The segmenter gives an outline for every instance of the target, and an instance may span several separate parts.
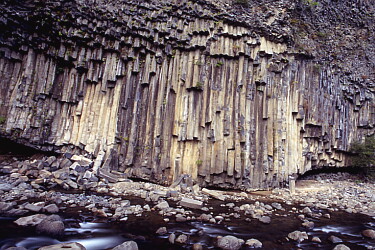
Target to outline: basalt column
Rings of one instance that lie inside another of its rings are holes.
[[[331,64],[319,63],[310,55],[268,35],[261,29],[227,14],[220,13],[220,7],[207,3],[191,1],[145,3],[105,2],[86,0],[73,4],[52,2],[44,5],[32,4],[19,11],[16,6],[8,5],[2,11],[5,18],[1,24],[6,30],[0,40],[0,119],[1,135],[44,150],[87,154],[96,159],[94,168],[125,173],[131,176],[168,184],[183,174],[190,174],[200,185],[239,188],[266,188],[279,186],[288,181],[289,176],[303,173],[317,166],[344,166],[348,164],[346,154],[352,142],[374,132],[374,89],[358,86],[369,79],[358,79],[359,83],[342,76],[343,72]],[[280,6],[280,17],[287,12]],[[46,7],[52,14],[43,13]],[[29,25],[20,25],[21,20]]]

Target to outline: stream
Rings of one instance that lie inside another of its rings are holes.
[[[263,224],[256,220],[245,221],[243,217],[226,221],[222,224],[214,224],[197,221],[193,221],[180,223],[173,220],[167,223],[155,211],[143,213],[142,217],[130,216],[126,222],[113,221],[103,218],[96,218],[89,214],[75,210],[60,214],[63,218],[66,227],[64,236],[58,239],[36,234],[32,228],[19,228],[13,222],[16,218],[0,217],[0,250],[13,246],[21,246],[27,249],[37,249],[43,246],[67,242],[79,242],[89,250],[96,250],[109,249],[129,240],[136,241],[140,249],[190,249],[194,243],[200,243],[204,249],[215,249],[215,240],[217,236],[232,235],[245,240],[255,238],[263,242],[263,249],[333,249],[335,245],[328,240],[329,236],[333,235],[342,239],[344,244],[352,249],[375,249],[375,241],[362,236],[361,232],[366,229],[375,229],[375,218],[360,214],[350,214],[343,212],[333,212],[330,219],[325,218],[312,219],[316,226],[312,229],[306,229],[301,226],[301,221],[297,218],[297,214],[291,214],[286,211],[272,216],[272,224]],[[306,231],[310,239],[299,243],[287,239],[287,234],[295,230]],[[183,245],[169,243],[168,237],[171,233],[188,235],[188,243]],[[167,227],[168,233],[160,236],[155,234],[156,230],[163,226]],[[223,209],[219,201],[213,201],[211,205],[217,210]],[[311,238],[315,236],[321,238],[321,243],[312,242]]]

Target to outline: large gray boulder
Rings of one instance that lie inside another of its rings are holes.
[[[243,244],[244,244],[244,240],[237,238],[233,236],[228,235],[228,236],[221,237],[221,236],[218,237],[217,246],[222,249],[227,250],[236,250],[240,249]]]
[[[262,248],[262,244],[259,240],[252,238],[254,239],[248,239],[245,244],[250,248]]]
[[[374,239],[375,239],[375,230],[369,229],[365,229],[367,230],[362,231],[362,235],[369,238]]]
[[[308,236],[306,232],[297,231],[293,231],[295,232],[292,232],[288,234],[288,238],[298,242],[301,242],[308,239]]]
[[[86,250],[86,248],[82,245],[81,244],[76,242],[71,242],[73,243],[63,243],[52,245],[42,247],[37,250],[59,250],[63,249],[72,250]]]
[[[136,242],[134,241],[127,241],[113,248],[112,250],[138,250],[138,246]]]
[[[10,191],[13,187],[11,184],[5,183],[0,183],[0,191],[4,191],[6,192]]]
[[[47,216],[48,215],[40,214],[36,214],[34,215],[23,217],[20,218],[13,222],[19,226],[35,226],[42,222]]]
[[[50,215],[40,222],[36,227],[37,233],[44,234],[57,237],[62,236],[64,233],[65,227],[63,222],[60,216],[56,215]]]
[[[335,250],[350,250],[350,248],[343,244],[339,244],[337,245],[332,249]]]

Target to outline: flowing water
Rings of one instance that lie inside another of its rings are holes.
[[[73,212],[62,214],[66,228],[64,236],[58,239],[36,234],[32,228],[21,229],[15,226],[13,222],[16,218],[0,218],[0,250],[13,246],[22,246],[28,249],[37,249],[42,246],[66,242],[78,242],[90,250],[97,250],[108,249],[128,240],[133,240],[137,242],[140,249],[188,249],[195,243],[201,243],[205,249],[214,249],[216,236],[232,235],[244,239],[256,238],[262,242],[264,249],[332,249],[336,245],[328,241],[329,235],[334,235],[342,239],[344,244],[353,249],[368,249],[375,248],[375,241],[362,236],[361,232],[366,229],[375,229],[375,218],[363,215],[338,212],[331,214],[331,219],[324,218],[314,219],[315,226],[312,230],[307,230],[301,227],[301,222],[296,218],[297,214],[281,214],[277,216],[272,216],[272,222],[268,225],[260,223],[256,220],[246,221],[242,218],[232,220],[223,224],[216,224],[194,221],[181,223],[173,222],[166,223],[156,212],[143,213],[142,217],[130,216],[127,222],[116,222],[108,220],[99,219],[83,213]],[[287,240],[286,236],[294,230],[307,231],[310,239],[299,243]],[[188,245],[169,244],[167,236],[172,232],[178,235],[182,233],[188,235]],[[162,226],[166,226],[168,231],[167,235],[161,236],[156,235],[155,231]],[[310,240],[314,235],[321,239],[322,243],[315,243]],[[222,209],[217,203],[213,206],[218,210]]]

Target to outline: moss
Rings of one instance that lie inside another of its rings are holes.
[[[5,124],[6,121],[6,117],[0,116],[0,125],[3,124]]]
[[[217,61],[216,67],[221,67],[224,63],[220,61],[218,63]]]

